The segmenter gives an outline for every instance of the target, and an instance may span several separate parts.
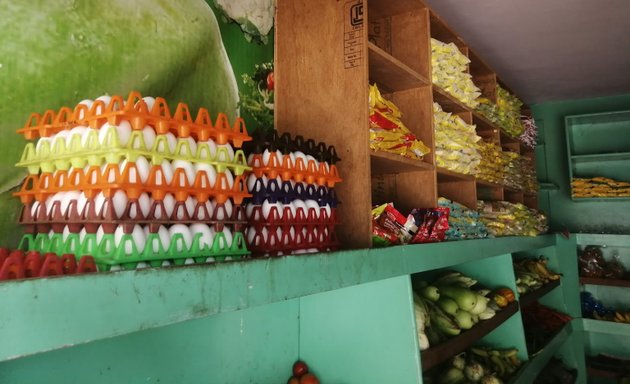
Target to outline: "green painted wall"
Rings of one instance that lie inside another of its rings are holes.
[[[630,94],[617,96],[545,103],[532,106],[532,110],[540,129],[540,140],[542,144],[537,150],[538,178],[542,181],[553,183],[560,187],[557,191],[541,192],[540,200],[541,206],[550,216],[550,224],[552,229],[568,229],[574,232],[605,233],[630,233],[630,212],[628,201],[608,202],[575,202],[571,200],[569,175],[564,124],[564,117],[568,115],[586,114],[626,110],[630,110]]]

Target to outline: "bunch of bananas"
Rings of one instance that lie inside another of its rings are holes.
[[[616,311],[603,314],[598,314],[596,310],[592,312],[592,317],[597,320],[608,321],[612,321],[620,323],[630,323],[630,311]]]
[[[502,379],[507,379],[513,375],[518,370],[522,364],[517,355],[518,354],[518,350],[514,348],[510,349],[498,350],[486,347],[474,347],[469,349],[469,353],[474,354],[474,359],[489,368],[490,372],[494,372],[496,376]]]
[[[500,384],[507,380],[518,370],[522,363],[517,357],[518,349],[509,349],[501,350],[485,347],[474,347],[451,358],[449,362],[443,366],[435,381],[440,384],[490,383],[495,384]],[[434,382],[431,377],[424,380],[430,382]]]
[[[477,284],[477,281],[456,271],[448,271],[431,283],[420,281],[418,294],[414,294],[414,304],[419,343],[422,350],[458,335],[464,330],[470,329],[480,321],[492,318],[500,308],[494,301],[487,297],[492,291],[485,289],[476,290],[471,287]]]
[[[561,275],[548,269],[547,264],[547,259],[542,256],[538,258],[525,258],[514,261],[514,267],[516,278],[517,289],[520,295],[538,289],[543,285],[551,281],[560,279]]]

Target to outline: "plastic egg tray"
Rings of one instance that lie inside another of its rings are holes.
[[[334,229],[334,225],[304,226],[257,225],[253,225],[248,228],[246,234],[249,248],[253,253],[272,256],[336,250],[339,244]]]
[[[26,167],[31,175],[40,172],[52,172],[56,170],[67,170],[71,167],[80,168],[107,163],[118,163],[125,159],[135,162],[139,156],[143,156],[154,164],[160,164],[164,160],[181,160],[193,163],[204,163],[212,165],[220,173],[230,168],[237,176],[249,170],[244,152],[240,149],[235,151],[226,147],[229,143],[219,147],[208,141],[196,143],[194,151],[187,139],[171,137],[176,141],[175,147],[171,147],[166,135],[158,135],[149,149],[145,143],[143,131],[133,131],[127,143],[122,146],[116,129],[109,129],[103,144],[99,143],[98,131],[92,130],[86,133],[86,137],[82,138],[80,134],[75,134],[66,139],[50,141],[41,139],[38,143],[27,143],[24,150],[20,161],[15,166]]]
[[[20,190],[13,195],[20,197],[23,204],[28,204],[35,200],[41,203],[54,193],[72,191],[83,191],[87,197],[92,198],[102,191],[108,197],[118,190],[124,190],[131,199],[136,198],[143,192],[149,192],[154,199],[161,200],[166,193],[173,194],[178,201],[185,201],[188,196],[192,196],[200,202],[204,202],[211,198],[215,198],[219,204],[230,198],[237,204],[241,204],[244,198],[252,195],[245,192],[244,175],[237,175],[231,184],[226,172],[218,173],[214,185],[212,185],[205,171],[196,172],[194,181],[190,183],[189,178],[183,168],[178,168],[174,170],[171,182],[167,184],[167,180],[161,165],[153,165],[150,170],[145,183],[142,182],[142,178],[135,163],[129,162],[121,169],[118,164],[107,164],[103,168],[95,166],[89,167],[87,171],[79,168],[68,171],[60,171],[27,176]]]
[[[210,258],[217,261],[224,261],[226,257],[239,259],[249,254],[243,234],[239,232],[232,233],[232,243],[228,245],[228,240],[223,232],[214,233],[212,244],[202,243],[202,234],[196,233],[190,240],[190,245],[182,233],[172,235],[167,245],[163,245],[158,232],[150,232],[146,238],[144,247],[140,250],[136,243],[131,230],[127,227],[118,240],[115,233],[104,233],[98,242],[96,233],[70,233],[66,234],[54,233],[50,235],[45,233],[31,234],[24,234],[20,244],[20,249],[42,252],[51,252],[63,254],[74,254],[78,256],[89,255],[93,256],[100,270],[109,270],[112,266],[119,265],[124,269],[132,269],[137,267],[138,263],[145,263],[150,266],[155,267],[161,266],[165,260],[171,260],[176,265],[183,265],[187,259],[192,259],[197,263],[205,262]]]
[[[147,125],[154,127],[157,134],[165,134],[169,132],[184,138],[191,136],[197,140],[202,141],[212,139],[220,145],[231,142],[239,149],[244,142],[251,140],[247,133],[243,119],[238,117],[231,128],[225,114],[219,113],[214,125],[206,108],[200,108],[194,121],[186,103],[179,103],[172,116],[164,98],[157,97],[150,108],[139,92],[132,91],[125,100],[120,96],[112,96],[108,104],[101,100],[95,100],[90,107],[80,103],[75,108],[63,107],[57,112],[48,109],[43,115],[36,113],[31,114],[24,127],[18,130],[28,140],[32,140],[38,137],[47,137],[74,126],[83,125],[96,129],[101,127],[106,122],[112,125],[117,125],[123,120],[129,121],[133,130],[141,130]]]
[[[0,281],[7,280],[65,275],[70,275],[96,272],[97,270],[93,257],[89,256],[84,256],[79,259],[78,263],[73,254],[66,254],[59,256],[54,253],[46,253],[42,255],[38,252],[30,252],[26,253],[20,250],[10,251],[5,248],[0,248]]]
[[[321,206],[328,205],[336,208],[339,202],[335,190],[322,185],[307,184],[290,181],[284,181],[276,179],[256,178],[254,174],[250,174],[247,180],[248,189],[252,196],[250,202],[254,204],[261,204],[266,200],[273,203],[280,202],[287,204],[297,199],[304,200],[316,200]]]
[[[318,209],[312,208],[305,209],[301,207],[296,207],[290,204],[283,204],[280,206],[266,203],[263,205],[255,205],[251,204],[247,205],[246,211],[247,219],[250,225],[263,224],[282,226],[309,225],[334,225],[338,224],[336,210],[335,208],[326,207],[319,206]]]
[[[231,224],[236,231],[240,231],[246,219],[243,206],[232,204],[231,200],[226,200],[223,204],[208,200],[204,204],[191,197],[185,201],[176,201],[171,194],[168,203],[164,200],[154,200],[144,195],[145,202],[141,204],[140,199],[127,199],[123,192],[123,196],[102,197],[101,201],[97,202],[97,198],[88,198],[83,195],[79,198],[64,201],[42,202],[36,202],[25,204],[21,210],[19,222],[25,226],[24,231],[27,233],[50,232],[48,231],[61,232],[67,225],[71,232],[77,232],[84,228],[91,232],[96,231],[100,225],[111,231],[119,225],[147,224],[154,232],[160,225],[174,223],[198,223],[213,224],[217,231],[221,231],[224,224]]]

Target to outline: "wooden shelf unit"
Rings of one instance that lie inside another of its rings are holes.
[[[457,45],[461,52],[471,58],[469,71],[486,98],[496,101],[497,74],[434,12],[422,0],[319,2],[299,0],[278,3],[276,16],[275,117],[277,130],[316,138],[334,146],[342,159],[338,166],[343,182],[338,185],[337,192],[342,202],[338,214],[344,224],[337,229],[342,246],[352,248],[371,247],[371,227],[370,212],[373,204],[392,201],[401,212],[416,208],[437,206],[437,196],[443,196],[473,208],[478,198],[497,200],[507,199],[537,208],[537,199],[507,190],[503,186],[480,183],[472,177],[436,169],[434,156],[433,101],[438,102],[445,111],[456,113],[466,121],[476,125],[480,136],[487,140],[520,153],[520,145],[514,139],[510,139],[496,126],[431,82],[431,37]],[[391,154],[373,152],[369,147],[368,84],[376,83],[384,96],[396,104],[402,113],[402,121],[432,152],[419,162]]]
[[[597,285],[601,286],[620,287],[630,287],[630,280],[626,279],[614,279],[602,278],[584,277],[580,277],[579,280],[581,285]]]
[[[551,281],[545,284],[538,289],[526,293],[519,296],[519,302],[521,307],[523,308],[536,301],[559,286],[560,286],[560,280],[554,280],[556,281]]]

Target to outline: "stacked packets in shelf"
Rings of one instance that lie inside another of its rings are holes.
[[[433,108],[434,115],[435,147],[436,162],[437,166],[459,173],[466,174],[474,174],[475,171],[481,160],[481,156],[478,150],[477,142],[481,139],[476,133],[475,126],[467,123],[458,116],[443,111],[441,107],[438,103],[434,103]]]
[[[478,179],[497,184],[503,183],[506,177],[506,170],[510,161],[509,154],[506,154],[497,144],[481,141],[478,144],[478,149],[481,156],[481,160],[477,168],[476,176]]]
[[[496,104],[486,98],[479,98],[479,102],[476,107],[476,111],[501,128],[509,137],[518,138],[525,132],[525,126],[521,119],[521,108],[523,104],[517,97],[511,94],[497,84],[496,89],[497,100]],[[526,139],[526,143],[532,148],[531,139]]]
[[[470,61],[465,55],[461,53],[455,44],[451,43],[447,44],[438,40],[431,38],[431,47],[432,81],[454,97],[471,108],[477,107],[478,103],[477,99],[481,94],[480,89],[472,82],[472,77],[467,71],[467,67]]]
[[[27,167],[30,173],[17,195],[24,205],[20,218],[26,233],[19,248],[57,254],[92,255],[100,270],[109,270],[224,260],[241,257],[248,254],[241,231],[245,218],[241,203],[248,195],[245,189],[245,172],[249,170],[243,151],[237,148],[250,139],[240,117],[231,127],[225,114],[219,114],[213,124],[206,109],[200,108],[194,121],[186,104],[180,102],[173,116],[163,98],[142,97],[138,92],[131,92],[126,100],[119,96],[103,96],[93,100],[84,100],[73,109],[65,107],[57,112],[50,110],[43,115],[33,114],[24,128],[17,130],[31,140],[39,138],[38,143],[28,143],[18,166]]]
[[[247,186],[252,195],[246,205],[246,213],[248,224],[246,235],[248,246],[255,256],[278,256],[290,254],[310,253],[334,250],[338,247],[335,229],[337,222],[336,208],[339,203],[333,186],[341,181],[335,163],[339,160],[334,147],[321,143],[317,144],[312,140],[304,140],[300,135],[293,138],[288,134],[279,135],[274,131],[269,133],[257,133],[248,149],[248,162],[253,171],[247,179]]]
[[[446,233],[445,240],[452,240],[476,239],[488,237],[488,232],[484,223],[480,220],[480,216],[478,212],[470,209],[463,205],[454,201],[449,200],[441,196],[438,200],[438,206],[449,208],[450,211],[448,221],[449,227]]]
[[[490,235],[497,237],[504,236],[536,236],[547,232],[548,228],[546,216],[540,212],[529,208],[520,203],[512,203],[505,201],[497,201],[487,202],[479,200],[478,203],[478,210],[481,220],[487,228]]]
[[[603,177],[596,177],[592,178],[573,178],[571,184],[573,198],[597,198],[602,197],[606,198],[611,197],[630,197],[630,182],[626,182]]]

